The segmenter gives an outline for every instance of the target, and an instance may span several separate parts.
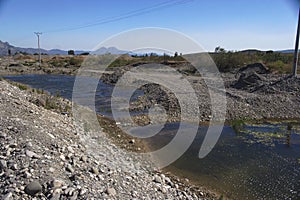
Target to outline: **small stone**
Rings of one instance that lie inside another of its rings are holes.
[[[79,159],[83,162],[87,162],[87,156],[83,156]]]
[[[17,164],[13,164],[11,168],[13,170],[17,170],[18,168]]]
[[[33,158],[40,158],[40,156],[36,154],[36,153],[29,150],[25,150],[27,151],[25,152],[28,157]]]
[[[72,196],[75,190],[74,188],[70,187],[68,188],[63,192],[67,195],[70,196]]]
[[[132,191],[131,193],[132,197],[136,198],[138,194],[138,192],[136,191]]]
[[[55,172],[55,169],[51,167],[50,166],[49,170],[51,173]]]
[[[99,172],[98,168],[94,167],[91,168],[92,173],[96,174],[97,176],[99,173]]]
[[[66,168],[66,170],[72,173],[74,172],[74,170],[70,164],[68,164]]]
[[[61,195],[60,193],[55,193],[57,192],[53,193],[51,199],[49,200],[59,200]]]
[[[8,146],[11,148],[16,148],[17,146],[17,144],[15,143],[13,143]]]
[[[68,146],[67,149],[70,153],[74,153],[74,151],[72,147],[70,146]]]
[[[115,189],[111,187],[108,187],[106,191],[108,195],[113,196],[115,196],[117,193]]]
[[[85,188],[81,188],[80,191],[79,195],[82,196],[85,194],[86,194],[87,190]]]
[[[4,133],[0,133],[0,138],[6,138],[7,136],[8,135]]]
[[[32,147],[33,146],[31,142],[28,142],[26,145],[26,147]]]
[[[66,161],[66,159],[64,155],[62,153],[59,157],[62,161]]]
[[[5,171],[5,176],[8,177],[12,177],[14,172],[10,169],[9,169]]]
[[[60,180],[55,179],[55,181],[54,179],[51,183],[51,187],[54,188],[59,188],[63,186],[64,184],[64,182]]]
[[[125,176],[126,181],[131,181],[132,179],[132,177],[130,176]]]
[[[5,160],[1,159],[0,162],[0,169],[4,170],[5,169],[7,168],[7,162]]]
[[[32,176],[29,172],[25,172],[24,175],[24,177],[28,179],[32,177]]]
[[[53,188],[52,190],[52,194],[61,194],[62,192],[62,188]]]
[[[156,175],[154,177],[154,182],[161,183],[162,183],[162,180],[160,176]]]
[[[66,157],[68,159],[72,159],[73,158],[73,154],[72,153],[68,153]]]
[[[165,177],[165,182],[169,184],[170,185],[172,185],[172,182],[169,177]]]
[[[167,192],[166,188],[162,187],[161,189],[160,187],[161,192],[165,194],[166,192],[167,194]]]
[[[73,193],[71,197],[70,196],[70,200],[77,200],[78,194],[78,192],[77,191],[73,191]]]
[[[133,140],[132,138],[129,142],[130,144],[134,144],[135,142],[134,138]]]
[[[41,185],[38,181],[34,181],[30,183],[25,187],[25,190],[24,188],[25,193],[30,195],[33,196],[38,193],[42,191],[42,187]]]
[[[165,182],[165,178],[166,178],[164,174],[161,174],[160,176],[163,183]]]
[[[1,198],[4,200],[12,200],[12,193],[10,192],[8,193]]]

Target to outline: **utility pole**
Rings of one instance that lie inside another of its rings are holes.
[[[39,67],[41,64],[41,56],[40,43],[40,35],[43,33],[41,32],[34,32],[34,34],[36,34],[38,39],[38,43],[39,57]]]
[[[298,22],[296,37],[295,48],[294,55],[293,70],[293,76],[296,77],[297,77],[297,72],[298,56],[298,51],[299,41],[299,37],[300,21],[300,9],[299,7]]]

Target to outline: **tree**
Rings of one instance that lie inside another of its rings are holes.
[[[91,53],[87,52],[84,52],[79,55],[89,55]]]
[[[222,48],[219,46],[215,48],[215,53],[225,53],[226,52],[224,48]]]
[[[68,55],[75,55],[75,54],[74,50],[69,50],[68,53]]]
[[[174,57],[177,57],[178,56],[178,52],[175,52]]]

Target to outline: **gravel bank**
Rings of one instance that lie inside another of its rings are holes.
[[[230,121],[238,119],[300,119],[300,78],[297,78],[286,75],[280,75],[264,73],[265,74],[258,74],[254,71],[243,76],[238,77],[233,73],[221,73],[225,88],[226,100],[226,120]],[[173,92],[164,87],[154,84],[148,84],[141,87],[145,94],[136,102],[132,103],[131,108],[133,110],[143,110],[148,109],[152,106],[158,104],[162,105],[168,113],[168,121],[180,121],[180,107],[177,99]],[[207,85],[201,76],[195,76],[189,75],[182,78],[186,79],[191,84],[198,98],[198,102],[200,111],[200,121],[205,122],[212,120],[211,107],[211,100]],[[116,71],[116,73],[109,75],[103,77],[104,82],[114,84],[118,78],[122,76],[122,73]],[[183,97],[186,102],[191,102],[193,96],[186,92]],[[171,82],[173,77],[162,74],[157,74],[164,80]],[[176,78],[172,81],[176,84]]]
[[[0,193],[1,199],[39,199],[216,199],[216,195],[207,192],[190,186],[184,183],[179,179],[157,172],[149,171],[150,163],[139,156],[133,156],[112,143],[104,132],[93,133],[85,131],[83,127],[74,127],[72,117],[64,113],[47,110],[41,105],[35,105],[35,100],[40,98],[40,94],[29,91],[23,91],[3,80],[0,83]],[[67,100],[61,100],[62,107],[71,104]]]

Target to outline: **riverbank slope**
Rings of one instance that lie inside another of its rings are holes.
[[[103,131],[98,133],[88,133],[84,128],[73,124],[72,117],[63,112],[54,112],[34,103],[42,95],[28,90],[22,90],[1,79],[0,84],[0,168],[0,194],[2,199],[31,199],[34,195],[39,199],[162,199],[215,199],[216,195],[210,194],[206,191],[193,188],[186,184],[158,172],[149,171],[150,163],[139,156],[133,156],[115,145],[111,141]],[[61,99],[60,103],[65,106],[71,104],[66,100]]]

